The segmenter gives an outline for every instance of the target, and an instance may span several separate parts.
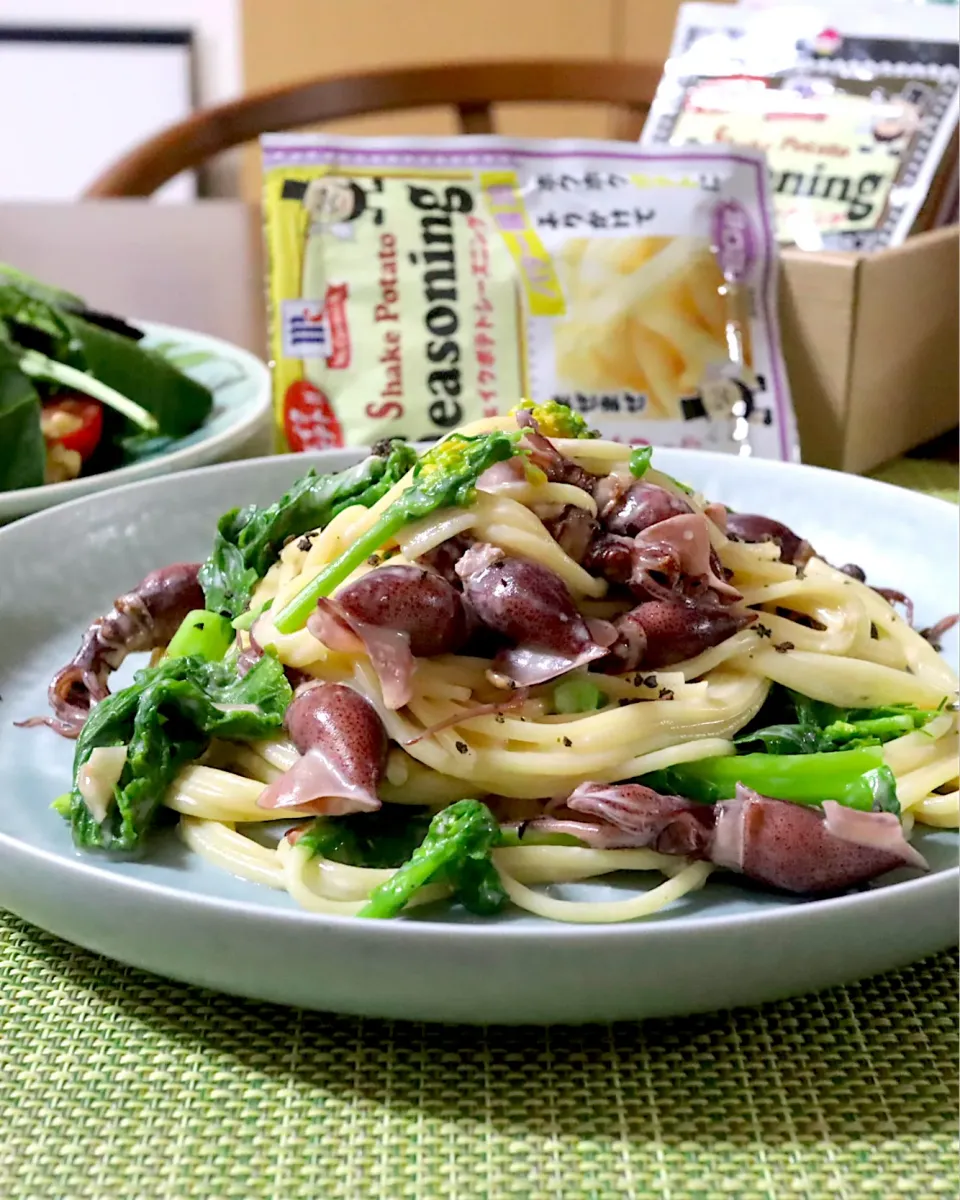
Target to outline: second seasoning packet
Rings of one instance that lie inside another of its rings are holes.
[[[524,397],[565,402],[608,438],[788,459],[797,457],[795,426],[782,362],[776,314],[776,260],[765,162],[758,153],[727,148],[651,149],[615,142],[536,141],[490,137],[367,139],[294,134],[263,137],[265,226],[269,256],[270,335],[276,420],[284,448],[294,450],[371,443],[391,435],[428,441],[472,420],[506,411]]]
[[[763,149],[770,164],[779,242],[806,250],[873,250],[902,243],[915,228],[932,223],[949,192],[960,103],[960,59],[955,20],[947,13],[833,0],[824,7],[790,3],[766,5],[757,0],[749,6],[692,2],[680,6],[672,50],[641,138],[646,146],[726,143]]]

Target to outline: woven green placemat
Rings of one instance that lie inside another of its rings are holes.
[[[956,503],[960,500],[960,468],[957,463],[941,461],[904,458],[887,464],[871,472],[871,476],[882,481],[927,494]]]
[[[608,1197],[665,1200],[860,1200],[918,1200],[959,1195],[957,957],[950,953],[862,984],[757,1009],[610,1027],[478,1030],[361,1021],[254,1004],[164,981],[85,953],[0,912],[0,1200],[182,1200],[243,1197],[285,1200],[604,1200]],[[956,468],[946,484],[911,464],[890,482],[956,494]]]
[[[957,963],[953,955],[822,996],[731,1013],[608,1027],[477,1030],[338,1018],[249,1003],[156,979],[69,947],[8,917],[0,926],[0,1194],[6,1199],[274,1197],[290,1200],[655,1197],[661,1200],[828,1198],[957,1196]]]

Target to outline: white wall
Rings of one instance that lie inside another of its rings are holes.
[[[193,31],[196,68],[197,104],[206,106],[234,98],[242,91],[240,17],[237,0],[0,0],[0,24],[29,25],[188,28]],[[214,194],[226,195],[237,194],[238,165],[235,155],[226,155],[209,171],[208,180]]]

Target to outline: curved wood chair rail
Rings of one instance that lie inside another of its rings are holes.
[[[462,134],[494,133],[492,105],[500,103],[548,102],[608,104],[623,110],[618,135],[635,140],[663,70],[661,64],[602,61],[515,61],[404,68],[323,78],[246,96],[230,103],[203,110],[146,141],[109,168],[85,191],[85,198],[145,197],[182,171],[195,168],[218,153],[271,132],[370,113],[443,106],[456,108]]]

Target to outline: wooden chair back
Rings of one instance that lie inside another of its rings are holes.
[[[593,103],[614,106],[618,111],[616,136],[633,141],[638,136],[662,71],[661,64],[608,61],[513,61],[392,69],[312,80],[245,96],[235,101],[198,112],[139,145],[101,174],[85,193],[86,198],[147,196],[180,172],[196,168],[223,151],[252,140],[263,133],[290,129],[366,114],[442,106],[455,108],[462,134],[495,133],[493,106],[501,103],[538,102]]]

